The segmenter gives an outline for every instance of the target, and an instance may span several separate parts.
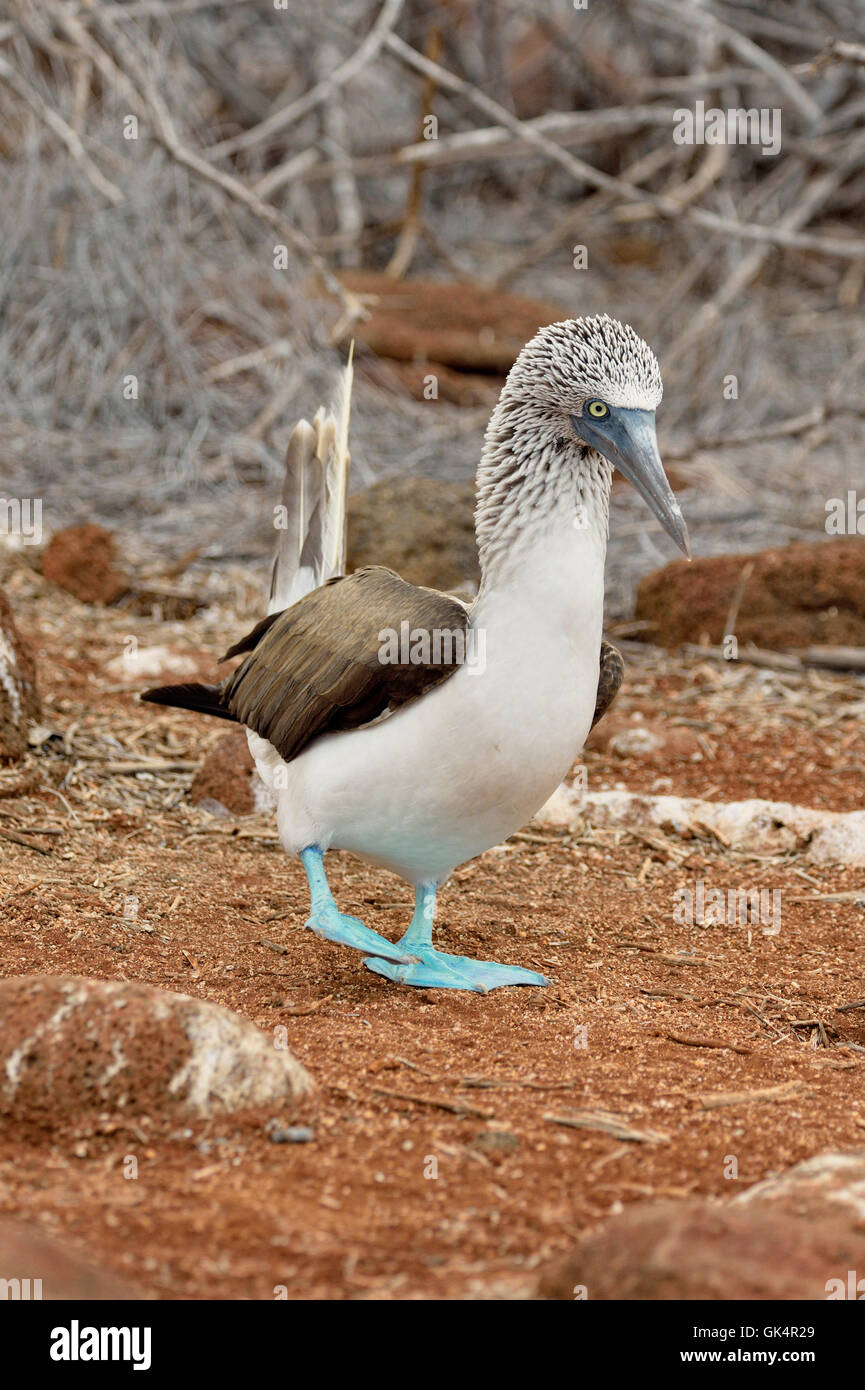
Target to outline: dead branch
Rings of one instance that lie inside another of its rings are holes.
[[[35,113],[39,118],[61,141],[74,161],[78,164],[93,187],[114,206],[123,202],[123,195],[119,188],[105,176],[87,152],[79,135],[42,97],[39,93],[4,57],[0,56],[0,76]]]
[[[778,88],[798,110],[808,125],[816,124],[822,116],[821,108],[804,90],[790,71],[763,49],[731,25],[723,22],[707,10],[680,3],[676,0],[646,0],[648,7],[687,25],[692,25],[716,35],[737,57],[754,66],[774,81]]]
[[[361,299],[343,286],[307,237],[296,229],[283,214],[234,176],[218,169],[181,140],[167,106],[130,38],[111,17],[100,10],[90,11],[92,22],[106,33],[120,60],[115,59],[92,36],[78,19],[68,15],[55,0],[50,0],[49,8],[56,22],[79,48],[90,56],[95,64],[109,80],[118,84],[135,109],[153,122],[154,134],[172,158],[247,209],[253,216],[273,229],[318,273],[326,289],[342,306],[341,330],[367,316]]]
[[[756,248],[735,267],[709,302],[702,306],[688,328],[679,339],[671,356],[675,362],[692,349],[694,344],[716,324],[724,311],[756,276],[764,263],[770,248],[767,240],[764,245]],[[798,229],[806,224],[826,203],[832,194],[865,157],[865,136],[855,141],[836,167],[812,179],[804,194],[782,218],[776,233],[782,237],[794,237],[799,245]],[[804,238],[806,249],[814,249],[813,238]]]
[[[367,36],[351,56],[302,96],[254,127],[209,148],[207,154],[210,159],[220,159],[268,141],[274,136],[283,132],[359,74],[367,64],[375,58],[400,16],[404,0],[384,0],[378,16]]]
[[[394,34],[388,34],[383,45],[404,63],[418,72],[435,76],[443,89],[465,98],[477,109],[543,152],[580,182],[613,194],[620,200],[645,203],[666,218],[674,220],[681,218],[696,225],[728,235],[772,245],[811,250],[844,258],[865,257],[865,240],[837,241],[824,238],[798,236],[798,228],[810,219],[799,208],[786,226],[772,227],[737,222],[700,208],[683,208],[673,200],[649,194],[614,176],[606,174],[581,160],[547,137],[535,127],[519,120],[478,89],[451,72],[426,58]],[[854,162],[845,161],[842,179],[862,163],[865,151],[857,144]],[[825,201],[822,195],[813,210]]]
[[[336,216],[342,247],[340,254],[341,265],[356,268],[360,263],[360,238],[363,232],[364,218],[356,180],[350,168],[334,173],[331,185]],[[323,144],[327,153],[332,153],[343,158],[350,152],[350,131],[341,88],[337,87],[322,105],[321,117],[324,136]],[[325,44],[321,50],[320,65],[325,72],[334,67],[337,55],[334,45]]]

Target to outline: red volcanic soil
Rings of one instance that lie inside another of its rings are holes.
[[[305,1118],[310,1142],[273,1142],[272,1112],[194,1120],[120,1116],[58,1103],[54,1117],[0,1119],[0,1213],[70,1247],[108,1275],[156,1298],[331,1298],[534,1297],[583,1236],[633,1204],[726,1198],[824,1149],[865,1145],[865,1007],[865,954],[861,871],[817,867],[795,855],[763,858],[731,853],[710,837],[685,841],[581,825],[572,834],[531,827],[457,872],[441,894],[437,944],[448,950],[528,965],[550,976],[550,988],[477,995],[400,988],[366,971],[359,957],[306,932],[307,896],[302,869],[281,853],[270,816],[209,814],[186,795],[197,769],[227,730],[202,719],[138,704],[103,675],[129,629],[145,642],[170,641],[177,628],[106,613],[104,626],[36,577],[19,586],[15,612],[38,646],[45,724],[55,735],[18,766],[0,771],[0,974],[69,974],[141,982],[223,1005],[284,1039],[317,1084]],[[862,805],[862,685],[850,677],[768,673],[649,653],[630,659],[613,730],[650,720],[680,733],[664,757],[617,753],[602,724],[585,756],[590,786],[662,787],[721,801],[754,794],[843,810]],[[702,879],[711,886],[781,889],[781,933],[766,937],[757,924],[692,927],[674,921],[674,892]],[[412,911],[406,886],[342,853],[332,856],[331,882],[340,907],[394,938]],[[183,640],[212,650],[215,638],[191,622]],[[574,1111],[605,1112],[587,1129],[565,1123]]]

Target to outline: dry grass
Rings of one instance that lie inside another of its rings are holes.
[[[856,484],[863,443],[862,208],[865,191],[865,16],[854,0],[688,5],[679,0],[627,0],[576,13],[570,4],[512,0],[472,7],[432,0],[341,5],[338,12],[164,0],[72,7],[14,0],[0,34],[0,107],[8,184],[0,216],[0,428],[8,493],[45,496],[47,526],[93,517],[142,532],[142,511],[160,516],[151,544],[182,551],[191,532],[204,537],[213,559],[248,553],[263,506],[260,490],[278,470],[288,425],[326,393],[338,360],[329,338],[353,302],[321,290],[344,263],[443,277],[465,276],[547,297],[573,313],[607,310],[632,321],[660,350],[668,393],[662,424],[695,482],[686,506],[699,548],[710,552],[822,532],[825,498]],[[418,405],[360,371],[354,418],[355,482],[395,469],[452,477],[471,473],[483,420],[444,403]],[[695,102],[782,110],[782,150],[773,158],[750,146],[681,146],[672,141],[672,111]],[[666,556],[628,496],[614,530],[610,606],[626,612],[633,577]],[[693,439],[741,434],[827,403],[833,408],[815,424],[752,445],[692,447]],[[438,118],[439,140],[419,140],[425,114]],[[573,245],[587,245],[589,270],[573,269]],[[288,244],[286,269],[273,269],[273,245]],[[739,399],[724,399],[723,379],[736,374]],[[138,399],[123,398],[126,375],[138,377]],[[127,117],[138,117],[138,139],[123,138]]]

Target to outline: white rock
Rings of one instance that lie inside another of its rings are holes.
[[[865,867],[865,811],[857,811],[838,816],[819,828],[815,833],[809,846],[808,857],[816,862],[844,864],[857,867]]]
[[[644,725],[637,724],[622,730],[612,736],[609,742],[609,749],[614,753],[623,757],[638,756],[645,756],[657,751],[663,746],[664,740],[656,731]]]
[[[193,658],[179,653],[164,645],[135,648],[111,659],[106,665],[106,672],[113,679],[132,683],[164,677],[180,681],[197,677],[199,668]]]
[[[685,839],[715,831],[729,847],[760,855],[798,851],[815,862],[865,867],[865,811],[842,813],[822,811],[789,803],[754,799],[727,803],[665,795],[643,795],[624,790],[584,792],[561,785],[534,819],[547,826],[574,825],[579,818],[599,827],[654,827]]]
[[[585,791],[580,787],[562,783],[552,795],[533,819],[539,823],[550,828],[569,828],[580,819],[585,803]]]

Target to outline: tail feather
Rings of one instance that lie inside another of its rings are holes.
[[[221,691],[219,687],[200,683],[190,682],[153,688],[143,692],[140,698],[146,702],[196,711],[235,722],[232,714],[222,703]]]
[[[303,419],[296,424],[289,439],[281,498],[280,524],[272,574],[268,613],[279,612],[345,569],[347,488],[350,461],[348,438],[353,370],[352,350],[332,407],[318,409],[312,425]]]
[[[316,413],[312,425],[303,419],[296,424],[289,439],[281,498],[281,508],[267,617],[226,653],[222,660],[251,651],[278,614],[323,583],[345,572],[348,475],[350,463],[348,440],[353,372],[353,344],[334,402]],[[139,698],[148,703],[187,709],[238,723],[224,704],[221,686],[191,682],[148,689]]]

